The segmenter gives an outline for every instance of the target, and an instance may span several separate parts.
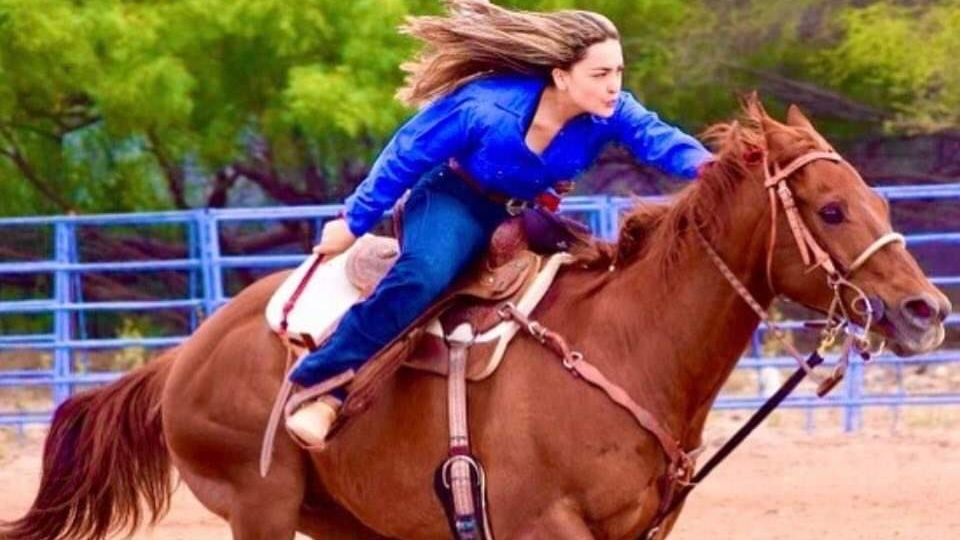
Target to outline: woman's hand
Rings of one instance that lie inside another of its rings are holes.
[[[322,233],[320,242],[312,248],[313,253],[326,257],[332,257],[346,250],[355,242],[357,238],[350,230],[345,219],[340,218],[329,221],[325,224]]]

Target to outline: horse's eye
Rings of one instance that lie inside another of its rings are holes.
[[[845,218],[843,210],[840,204],[836,203],[830,203],[822,207],[818,212],[819,215],[826,223],[834,225],[844,222]]]

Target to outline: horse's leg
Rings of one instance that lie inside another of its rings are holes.
[[[523,540],[593,540],[594,536],[581,516],[570,502],[566,500],[561,500],[551,506],[542,514],[534,520],[519,529],[514,537]]]
[[[258,538],[292,538],[295,530],[316,539],[339,539],[378,540],[383,538],[358,521],[354,516],[330,499],[314,500],[307,505],[303,504],[303,487],[302,476],[295,475],[287,463],[275,461],[269,477],[272,481],[262,485],[256,478],[253,483],[235,484],[223,479],[208,479],[183,471],[180,476],[203,505],[229,522],[235,539]],[[264,495],[269,495],[269,505],[264,504]]]
[[[331,503],[320,508],[305,509],[301,514],[299,532],[318,540],[382,540],[386,538],[367,528],[356,520],[354,516],[337,504]]]
[[[267,478],[260,478],[259,474],[224,474],[220,471],[207,470],[204,475],[198,474],[196,466],[182,463],[178,465],[182,479],[201,503],[228,522],[234,538],[238,540],[259,539],[291,540],[298,529],[304,492],[303,466],[292,466],[283,460],[275,464]]]
[[[260,498],[259,497],[239,498],[230,515],[229,522],[234,540],[292,540],[298,528],[299,520],[299,511],[295,501],[291,501],[291,496],[285,500],[272,500],[270,505],[265,506]]]

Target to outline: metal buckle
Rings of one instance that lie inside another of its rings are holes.
[[[530,207],[529,201],[513,198],[509,198],[505,204],[505,208],[508,214],[512,216],[517,216],[524,210]]]

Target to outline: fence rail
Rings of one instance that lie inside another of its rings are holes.
[[[0,410],[0,425],[22,426],[49,422],[52,408],[64,401],[76,388],[110,382],[123,373],[105,372],[89,373],[78,369],[76,356],[86,351],[135,347],[154,349],[175,345],[187,336],[120,337],[111,339],[86,337],[84,316],[98,312],[149,312],[155,310],[178,309],[190,312],[190,329],[230,299],[224,285],[224,272],[234,269],[273,269],[296,266],[305,258],[299,254],[223,255],[220,240],[224,226],[271,223],[286,220],[309,221],[319,232],[323,221],[336,215],[340,206],[326,205],[297,207],[218,209],[128,214],[5,218],[0,219],[0,235],[18,228],[45,229],[52,239],[51,258],[0,263],[0,285],[10,276],[43,275],[51,278],[51,297],[9,300],[0,293],[0,317],[18,315],[48,315],[52,321],[48,332],[22,334],[0,334],[0,359],[28,351],[41,351],[50,355],[49,369],[11,369],[0,364],[0,393],[9,388],[52,388],[52,398],[46,410]],[[855,361],[842,388],[835,395],[820,401],[806,393],[787,400],[785,407],[808,410],[835,408],[843,411],[843,428],[850,431],[860,427],[863,407],[939,406],[960,404],[960,393],[949,391],[932,394],[909,393],[904,386],[901,369],[909,366],[943,364],[960,366],[960,350],[945,350],[918,357],[902,359],[883,354],[872,363],[897,370],[897,381],[892,391],[880,394],[866,394],[863,365]],[[139,261],[79,261],[78,227],[106,229],[119,226],[180,227],[188,257]],[[188,297],[169,299],[91,302],[84,301],[79,278],[89,272],[150,272],[175,271],[186,273],[189,281]],[[761,373],[792,368],[792,358],[761,355],[765,329],[761,327],[737,368],[757,375],[756,391],[749,396],[721,394],[716,409],[744,409],[756,407],[770,389]],[[634,199],[607,196],[567,197],[561,210],[586,222],[599,237],[614,239],[620,214],[634,204]],[[960,200],[960,183],[932,186],[902,186],[877,188],[896,207],[896,201]],[[944,231],[906,234],[910,247],[928,246],[957,252],[953,260],[960,261],[960,223],[949,223]],[[960,268],[952,267],[947,274],[930,276],[935,283],[944,288],[960,286]],[[950,327],[960,326],[960,315],[953,313],[946,322]],[[784,326],[802,332],[798,321],[785,321]]]

